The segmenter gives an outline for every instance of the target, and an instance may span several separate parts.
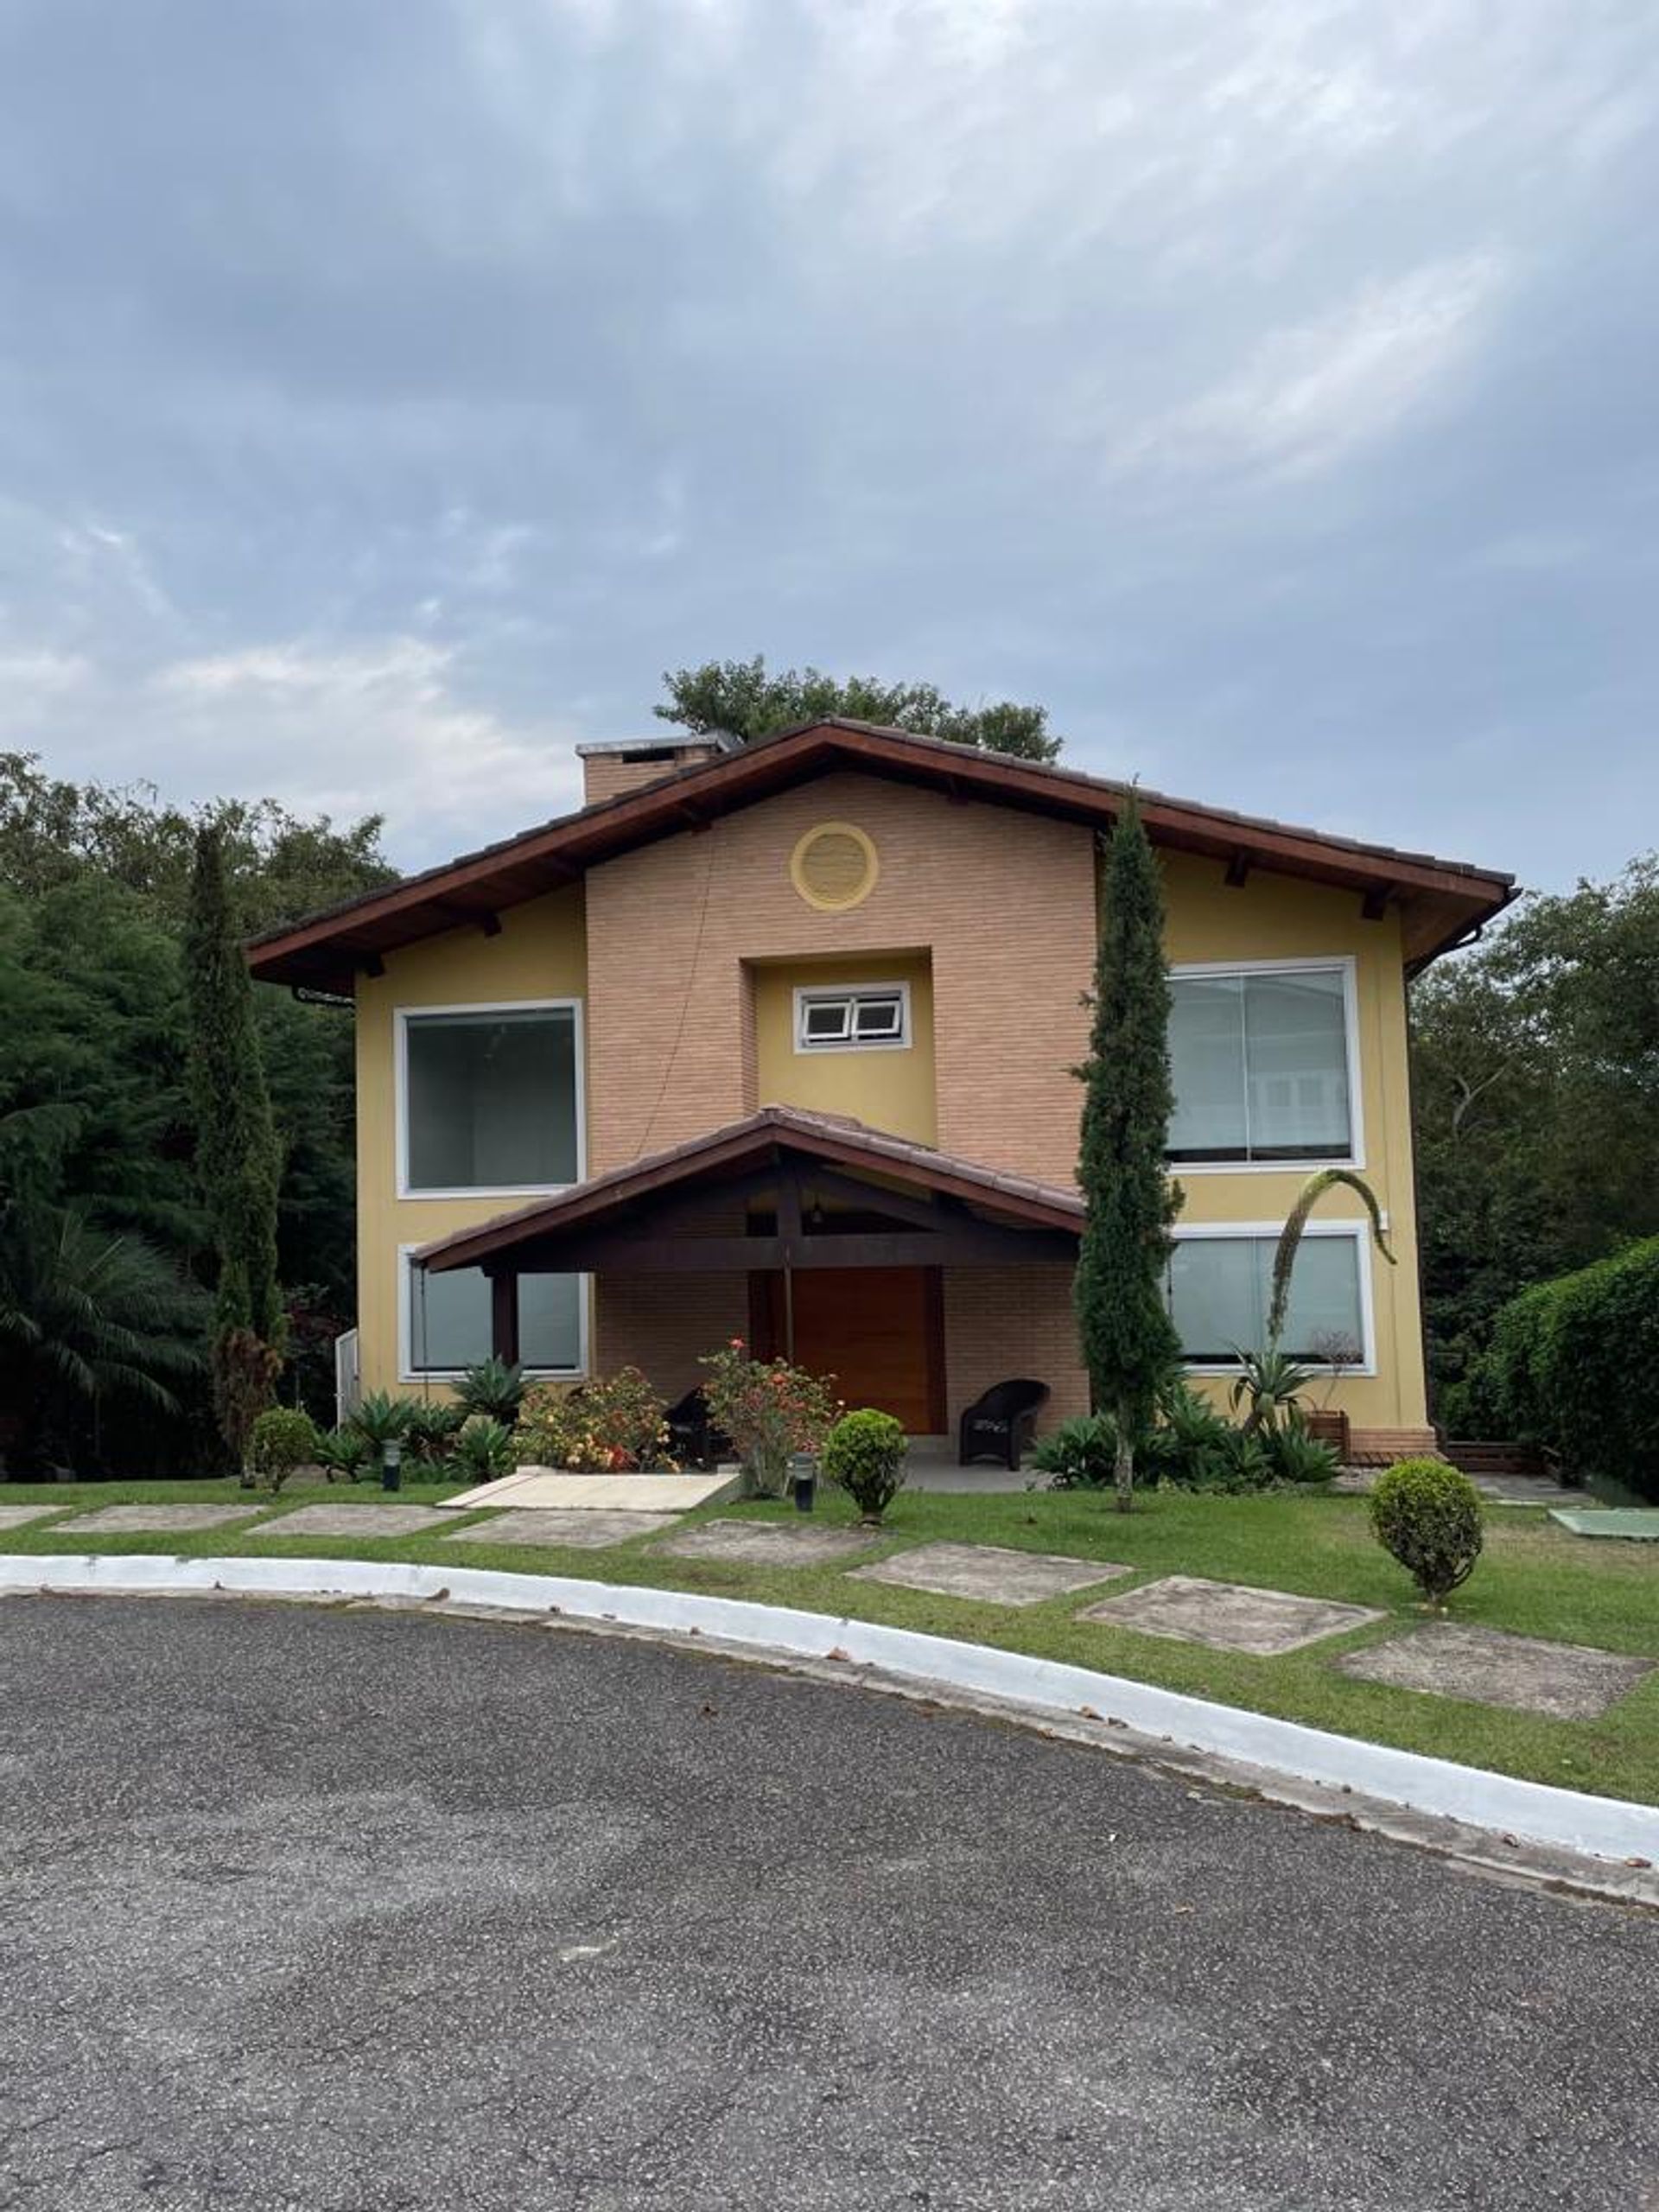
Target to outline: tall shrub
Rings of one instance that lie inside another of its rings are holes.
[[[1116,1427],[1115,1477],[1118,1510],[1132,1506],[1135,1452],[1153,1427],[1158,1390],[1179,1359],[1179,1343],[1164,1298],[1171,1226],[1181,1201],[1165,1161],[1173,1098],[1167,1040],[1170,996],[1163,942],[1163,898],[1156,861],[1131,796],[1106,847],[1089,1056],[1078,1073],[1084,1084],[1078,1176],[1087,1210],[1073,1294],[1082,1351],[1096,1409],[1110,1414]]]
[[[1484,1391],[1510,1433],[1548,1447],[1579,1478],[1607,1476],[1659,1500],[1659,1237],[1632,1244],[1622,1253],[1524,1293],[1502,1311],[1478,1379]]]
[[[191,1020],[190,1089],[195,1128],[196,1163],[218,1268],[212,1340],[215,1406],[222,1435],[246,1477],[250,1435],[257,1415],[270,1404],[281,1361],[282,1307],[277,1276],[276,1220],[281,1161],[253,1017],[251,983],[233,924],[227,885],[222,830],[207,823],[198,831],[186,931],[187,977]]]

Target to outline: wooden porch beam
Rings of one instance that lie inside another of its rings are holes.
[[[948,1230],[823,1235],[736,1236],[658,1236],[607,1232],[524,1244],[514,1255],[519,1273],[700,1274],[779,1270],[786,1265],[797,1270],[963,1265],[1075,1264],[1077,1240],[1064,1232],[1006,1230],[969,1221]]]
[[[492,1323],[492,1350],[494,1357],[512,1365],[519,1362],[519,1307],[518,1272],[503,1271],[490,1275]]]

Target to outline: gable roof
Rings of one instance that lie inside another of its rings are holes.
[[[963,1201],[982,1216],[1035,1228],[1079,1233],[1085,1211],[1079,1192],[986,1166],[873,1128],[855,1119],[783,1106],[768,1106],[746,1117],[421,1247],[412,1257],[440,1271],[479,1264],[543,1237],[614,1222],[644,1201],[713,1187],[792,1154],[857,1173],[873,1173],[905,1190]]]
[[[1133,787],[1154,844],[1212,858],[1242,874],[1253,868],[1353,890],[1376,913],[1389,903],[1400,907],[1408,961],[1420,968],[1499,911],[1516,895],[1512,876],[1196,804],[1067,768],[854,721],[833,719],[804,724],[679,769],[640,786],[252,940],[248,955],[257,978],[349,994],[357,972],[398,948],[461,925],[493,927],[500,911],[578,880],[587,869],[645,843],[683,832],[840,767],[1103,829],[1114,823]]]

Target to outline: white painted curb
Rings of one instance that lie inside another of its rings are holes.
[[[918,1683],[952,1686],[1057,1720],[1087,1713],[1177,1745],[1605,1861],[1659,1860],[1659,1808],[1521,1780],[1336,1734],[1061,1662],[851,1618],[703,1595],[546,1575],[406,1563],[226,1556],[0,1554],[0,1593],[121,1594],[213,1591],[316,1599],[439,1599],[507,1612],[549,1611],[575,1619],[686,1635],[689,1631],[766,1653],[868,1666]]]

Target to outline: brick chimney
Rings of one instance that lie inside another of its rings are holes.
[[[584,766],[584,805],[592,805],[661,779],[682,767],[715,757],[721,748],[714,739],[683,735],[579,744],[575,749]]]

